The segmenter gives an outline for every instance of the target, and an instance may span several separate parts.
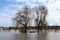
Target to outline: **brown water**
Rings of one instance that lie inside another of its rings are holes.
[[[11,31],[7,32],[1,31],[0,34],[0,40],[60,40],[60,31],[58,30],[59,31],[50,30],[50,31],[46,33],[40,32],[39,35],[36,31],[36,33],[26,33],[28,34],[21,33],[18,31]]]

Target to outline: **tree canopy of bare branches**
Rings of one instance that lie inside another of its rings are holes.
[[[26,28],[28,24],[31,23],[29,22],[31,20],[31,17],[32,17],[32,19],[34,19],[33,17],[35,17],[35,22],[39,29],[39,27],[42,26],[42,28],[45,28],[46,29],[46,16],[47,16],[48,11],[47,9],[46,6],[38,6],[38,7],[31,8],[30,6],[25,6],[20,11],[16,13],[16,17],[14,18],[16,22],[16,27],[18,27],[20,25],[24,26]],[[33,14],[36,14],[36,15],[33,15]],[[32,17],[32,16],[34,16]],[[36,16],[36,17],[35,16]],[[35,25],[35,24],[34,25]]]

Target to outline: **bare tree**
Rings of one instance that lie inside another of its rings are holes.
[[[47,29],[46,22],[46,17],[48,12],[46,7],[44,6],[39,6],[38,8],[37,6],[36,12],[37,14],[36,23],[38,27],[38,34],[39,32],[39,28],[43,29]]]
[[[17,28],[20,24],[21,25],[25,27],[25,34],[26,32],[28,23],[30,19],[28,15],[29,15],[30,11],[29,7],[28,6],[24,6],[22,10],[17,13],[16,14],[16,19],[15,17],[16,22],[16,26]]]
[[[40,8],[41,12],[41,22],[40,20],[42,27],[42,29],[47,29],[47,25],[46,18],[48,11],[46,7],[45,6],[41,6],[41,10]]]

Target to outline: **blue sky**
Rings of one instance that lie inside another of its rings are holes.
[[[36,6],[41,5],[45,5],[48,9],[48,15],[46,19],[49,25],[60,25],[60,7],[59,3],[60,5],[60,0],[0,0],[0,26],[11,26],[12,24],[12,17],[14,17],[15,13],[19,11],[24,5],[29,5],[33,7]]]

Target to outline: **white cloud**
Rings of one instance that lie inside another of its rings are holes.
[[[15,14],[18,10],[12,9],[11,7],[5,6],[7,7],[3,7],[0,12],[0,26],[11,26],[12,24],[12,18],[13,18]]]
[[[59,5],[59,3],[60,1],[55,1],[55,2],[50,4],[50,2],[47,7],[48,7],[48,14],[49,12],[47,19],[49,24],[52,25],[59,25],[60,23],[59,24],[60,20],[60,14],[59,16],[60,10],[59,11],[55,8],[58,7],[56,8],[60,8]]]
[[[11,19],[10,15],[4,14],[6,13],[1,13],[0,16],[0,26],[7,26],[11,25],[11,22],[12,24],[10,17]]]
[[[59,10],[60,8],[60,4],[59,6],[60,2],[60,1],[57,1],[56,0],[55,5]]]
[[[48,0],[36,0],[39,2],[46,2]]]

